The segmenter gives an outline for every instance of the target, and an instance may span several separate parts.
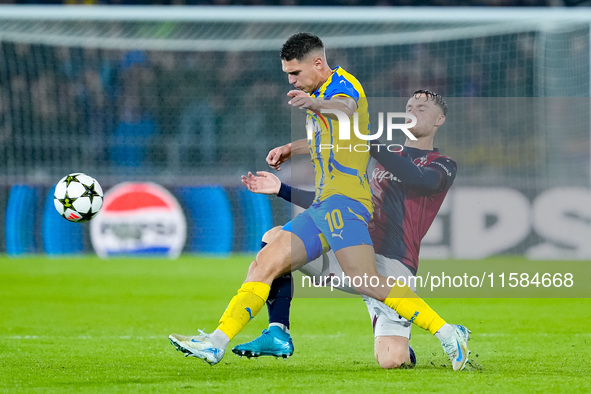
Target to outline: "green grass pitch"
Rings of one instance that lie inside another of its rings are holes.
[[[270,358],[246,359],[227,353],[221,363],[213,367],[193,358],[185,358],[171,346],[167,338],[170,333],[192,334],[200,328],[210,331],[216,327],[218,318],[244,278],[250,260],[250,256],[237,256],[226,259],[186,256],[175,261],[152,259],[116,259],[103,261],[93,257],[0,259],[0,392],[166,392],[185,389],[201,392],[585,392],[591,391],[591,336],[590,332],[591,310],[589,299],[432,299],[428,302],[445,318],[464,324],[472,330],[471,363],[464,372],[454,373],[435,338],[417,327],[413,328],[412,344],[418,357],[417,367],[410,370],[381,370],[373,358],[373,336],[366,308],[360,299],[338,299],[296,298],[293,303],[292,330],[296,351],[288,360]],[[235,345],[258,335],[266,325],[266,314],[263,310],[229,346]]]

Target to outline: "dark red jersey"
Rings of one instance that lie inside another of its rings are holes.
[[[456,177],[457,165],[452,159],[439,153],[438,149],[426,150],[405,147],[401,153],[386,152],[387,155],[399,155],[409,162],[403,164],[398,156],[393,163],[385,163],[384,153],[380,153],[379,163],[369,175],[373,193],[374,211],[373,218],[369,225],[370,234],[374,244],[375,252],[389,258],[397,259],[406,265],[415,275],[418,267],[420,244],[436,216],[450,187]],[[393,173],[385,168],[396,169]]]

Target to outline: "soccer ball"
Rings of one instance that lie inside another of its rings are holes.
[[[59,214],[66,219],[73,222],[85,222],[91,220],[101,209],[103,202],[103,192],[101,186],[94,178],[82,173],[72,173],[62,178],[56,185],[54,195],[54,205]]]

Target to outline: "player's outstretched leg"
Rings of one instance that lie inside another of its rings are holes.
[[[211,365],[217,364],[223,358],[227,345],[262,308],[269,293],[270,286],[264,282],[256,281],[249,281],[244,283],[238,291],[237,295],[233,297],[225,311],[220,319],[218,328],[212,334],[207,334],[203,332],[197,336],[186,336],[175,334],[169,336],[170,341],[177,349],[183,351],[187,357],[188,355],[201,359]]]
[[[410,321],[429,331],[439,339],[443,349],[452,363],[454,371],[463,370],[468,359],[469,349],[468,351],[469,330],[465,327],[461,325],[453,325],[446,322],[418,296],[407,288],[395,286],[390,292],[384,303],[394,309],[402,316],[406,318]]]
[[[273,281],[267,302],[267,306],[269,314],[269,328],[263,331],[262,335],[251,341],[243,344],[238,345],[232,349],[233,353],[242,356],[252,357],[267,356],[281,357],[286,358],[293,355],[294,349],[293,342],[289,332],[289,317],[292,294],[292,277],[290,273],[277,278]]]
[[[293,279],[291,273],[280,276],[273,280],[268,298],[266,303],[269,317],[269,328],[265,329],[261,335],[252,341],[235,346],[232,351],[239,356],[253,357],[264,356],[270,356],[287,358],[293,354],[294,350],[293,341],[289,334],[289,327],[290,323],[289,319],[291,303],[293,296]],[[282,227],[275,227],[264,234],[261,244],[261,249],[265,247],[267,243],[273,240],[278,234]]]
[[[372,246],[366,245],[359,245],[338,250],[335,254],[345,273],[349,277],[376,277],[379,282],[377,286],[362,286],[355,289],[361,293],[379,300],[409,321],[430,332],[439,339],[445,352],[452,361],[452,365],[455,371],[463,369],[469,353],[467,343],[469,336],[469,330],[462,326],[449,324],[443,319],[422,299],[404,283],[396,282],[393,287],[386,277],[379,275],[376,268]],[[453,342],[455,349],[450,346]]]
[[[250,266],[246,280],[228,305],[220,320],[217,329],[211,334],[202,333],[195,337],[175,334],[169,336],[171,343],[185,354],[199,358],[212,365],[216,364],[223,358],[226,348],[229,343],[263,307],[269,295],[270,285],[275,277],[291,271],[292,267],[296,269],[306,262],[306,251],[302,241],[288,232],[282,230],[276,239],[260,252]]]

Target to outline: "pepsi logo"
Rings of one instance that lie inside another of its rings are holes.
[[[160,255],[175,258],[182,252],[186,238],[186,222],[182,209],[174,196],[163,187],[154,183],[139,182],[118,184],[105,194],[103,207],[100,213],[91,223],[91,239],[94,249],[101,258],[116,255]]]

